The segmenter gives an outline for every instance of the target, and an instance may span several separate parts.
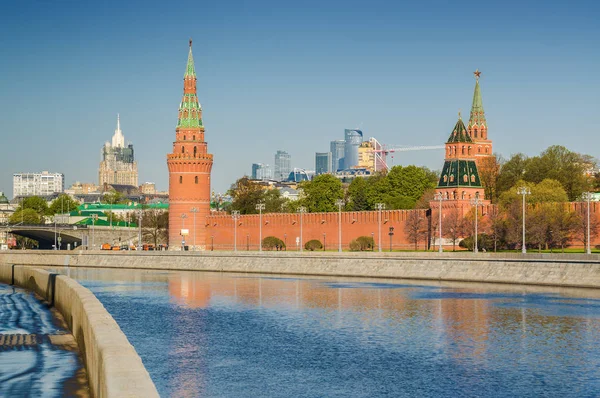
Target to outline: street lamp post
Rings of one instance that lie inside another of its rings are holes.
[[[382,246],[381,238],[382,238],[381,234],[382,210],[386,208],[384,203],[378,203],[376,204],[376,208],[378,211],[378,251],[381,252],[382,250],[381,244]]]
[[[256,206],[256,210],[260,211],[259,212],[259,251],[263,252],[262,251],[262,210],[266,209],[265,208],[265,204],[263,203],[258,203]]]
[[[285,251],[287,251],[287,233],[284,233],[284,243]]]
[[[182,237],[182,251],[185,251],[185,245],[184,222],[186,217],[187,219],[187,215],[184,213],[181,214],[182,224],[182,229],[181,233]]]
[[[591,244],[590,223],[590,203],[592,196],[591,192],[584,192],[582,196],[583,199],[587,201],[587,216],[586,247],[586,254],[591,254]]]
[[[214,251],[214,235],[211,235],[211,251]]]
[[[247,234],[247,251],[249,251],[249,236],[251,235]]]
[[[442,241],[442,201],[446,199],[445,198],[444,195],[440,192],[439,192],[434,195],[434,200],[437,200],[439,203],[439,216],[438,225],[439,233],[438,252],[441,253],[443,252]]]
[[[337,199],[335,203],[338,208],[338,252],[342,252],[342,238],[341,219],[341,209],[344,203],[342,199]]]
[[[306,211],[306,207],[302,206],[301,205],[298,209],[298,211],[300,215],[300,252],[304,251],[303,250],[303,215]]]
[[[374,240],[374,232],[371,232],[373,245],[372,247],[372,251],[374,251],[374,243],[375,245]],[[379,247],[381,248],[380,244]]]
[[[236,210],[233,210],[231,214],[232,214],[232,218],[234,222],[234,251],[237,251],[237,221],[240,215],[240,211]]]
[[[471,203],[475,208],[475,228],[474,247],[474,253],[478,253],[478,208],[481,203],[481,202],[478,196],[472,199],[471,198]]]
[[[392,240],[394,233],[394,227],[390,225],[388,234],[390,238],[390,246],[389,251],[392,252]]]
[[[529,187],[524,186],[517,189],[517,193],[523,197],[522,202],[523,221],[522,224],[522,252],[524,255],[527,251],[526,249],[525,232],[526,234],[525,219],[526,210],[525,199],[526,195],[532,194],[531,193],[531,191]]]
[[[326,251],[326,233],[323,233],[323,251]]]
[[[58,249],[57,242],[57,218],[55,214],[54,217],[54,250],[56,250]]]
[[[143,248],[142,237],[142,225],[143,211],[140,209],[138,212],[138,249],[140,252]]]
[[[98,216],[97,214],[93,214],[92,217],[92,250],[95,250],[95,222],[98,218]]]
[[[199,211],[198,208],[192,207],[189,211],[193,213],[193,222],[194,226],[193,231],[194,232],[193,239],[193,245],[194,249],[192,250],[196,251],[196,213]]]

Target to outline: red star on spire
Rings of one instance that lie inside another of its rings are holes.
[[[476,78],[476,80],[478,80],[481,74],[481,73],[478,69],[474,72],[473,72]]]

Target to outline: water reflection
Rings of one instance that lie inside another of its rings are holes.
[[[79,269],[70,272],[96,293],[136,347],[163,396],[445,396],[550,395],[573,396],[592,395],[600,389],[600,349],[594,344],[599,335],[600,291],[565,289],[446,283],[405,282],[373,280],[277,277],[195,272],[160,272]]]

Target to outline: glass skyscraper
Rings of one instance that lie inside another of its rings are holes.
[[[278,150],[275,155],[274,168],[274,179],[280,181],[286,180],[288,178],[289,174],[292,170],[291,165],[291,156],[287,152],[282,150]]]
[[[334,140],[336,141],[331,141],[330,146],[330,151],[332,155],[332,171],[334,172],[344,168],[344,164],[345,142],[344,140]]]
[[[345,129],[345,140],[344,151],[345,149],[343,167],[345,169],[349,169],[358,165],[359,164],[358,153],[358,149],[363,141],[363,134],[361,130],[351,129]]]
[[[332,172],[332,152],[327,152],[323,153],[317,152],[315,159],[315,174],[318,175]]]

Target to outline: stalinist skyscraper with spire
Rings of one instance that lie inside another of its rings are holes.
[[[117,114],[117,127],[112,138],[112,142],[106,142],[103,147],[101,153],[102,158],[99,169],[99,185],[109,184],[138,186],[138,173],[137,164],[134,159],[134,150],[132,144],[125,145],[125,140],[120,127],[120,118]]]

